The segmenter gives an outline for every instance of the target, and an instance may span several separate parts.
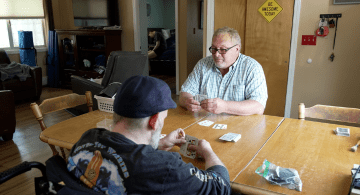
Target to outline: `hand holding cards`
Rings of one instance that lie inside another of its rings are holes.
[[[196,95],[192,98],[200,103],[204,100],[208,99],[207,98],[207,95],[198,94]]]
[[[161,134],[160,137],[161,140],[162,138],[166,137],[166,134]]]
[[[198,145],[198,139],[195,137],[187,135],[185,135],[185,137],[186,143],[181,146],[180,149],[180,154],[181,154],[186,157],[188,157],[192,159],[195,159],[196,155],[196,152],[194,151],[192,151],[188,149],[189,145]]]

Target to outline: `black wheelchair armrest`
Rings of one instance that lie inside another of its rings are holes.
[[[40,170],[43,176],[46,176],[46,167],[42,163],[36,162],[28,162],[26,161],[22,163],[1,173],[0,174],[0,184],[1,184],[15,177],[32,169],[32,168],[36,168]]]

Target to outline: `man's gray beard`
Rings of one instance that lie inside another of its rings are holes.
[[[152,136],[151,138],[150,145],[156,150],[158,148],[160,137],[162,127],[159,127]]]
[[[215,59],[213,59],[214,61],[215,66],[220,69],[223,68],[223,67],[225,63],[224,61],[221,63],[217,63],[216,64]]]

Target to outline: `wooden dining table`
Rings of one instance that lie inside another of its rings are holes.
[[[228,169],[233,191],[248,194],[348,194],[352,178],[350,171],[354,164],[359,164],[360,160],[359,149],[356,153],[349,150],[356,144],[360,135],[360,128],[303,120],[264,115],[238,116],[223,114],[216,115],[205,112],[195,113],[190,112],[179,106],[175,109],[170,109],[161,134],[167,134],[178,128],[183,128],[186,134],[201,139],[207,140],[214,151]],[[40,134],[40,139],[47,143],[69,149],[78,141],[83,133],[91,128],[95,128],[97,123],[105,119],[112,119],[112,113],[102,112],[98,110],[72,118],[49,127]],[[297,170],[302,183],[302,191],[291,190],[280,186],[272,185],[254,171],[262,165],[265,159],[274,164],[283,168],[291,168]],[[228,142],[218,139],[223,135],[230,132],[241,134],[241,139],[236,142]],[[203,170],[206,162],[198,158],[194,159],[183,157],[184,161],[192,164]],[[333,131],[338,127],[350,128],[351,137],[337,136]],[[209,120],[215,123],[209,126],[204,126],[197,124],[204,120]],[[227,129],[213,129],[214,124],[227,124]],[[171,151],[178,152],[180,147],[174,147]]]
[[[209,120],[215,123],[207,127],[199,125],[198,123],[191,126],[185,130],[185,134],[190,135],[199,139],[204,139],[209,142],[213,150],[228,169],[230,178],[232,182],[236,177],[247,165],[257,153],[263,145],[272,135],[283,120],[282,117],[263,115],[238,116],[222,114],[218,115],[212,114],[202,119],[203,120]],[[236,142],[229,142],[220,140],[219,138],[226,133],[234,133],[241,134],[241,139]],[[205,169],[205,162],[200,159],[191,159],[183,156],[183,161],[190,163],[201,169]],[[227,129],[215,129],[212,127],[216,124],[227,124]],[[174,147],[171,151],[179,151],[179,148]]]
[[[335,195],[348,194],[352,179],[351,170],[354,164],[360,164],[360,158],[359,149],[355,152],[350,151],[350,148],[355,145],[359,139],[360,133],[360,128],[354,127],[295,119],[286,118],[260,151],[247,167],[237,176],[232,185],[234,191],[241,192],[247,194],[276,194],[280,193],[289,194],[318,194]],[[283,168],[291,168],[298,171],[302,184],[302,191],[291,190],[277,185],[272,185],[254,171],[261,165],[265,159],[274,164]],[[350,128],[350,137],[338,136],[333,131],[338,127]]]
[[[79,140],[83,133],[90,129],[97,127],[97,123],[105,119],[112,119],[113,113],[104,112],[97,110],[81,115],[77,116],[67,120],[61,122],[49,127],[40,133],[40,139],[44,142],[57,146],[69,149]],[[208,112],[202,111],[197,113],[193,113],[177,105],[177,108],[168,110],[168,114],[163,128],[162,133],[167,134],[174,130],[178,128],[186,128],[190,126],[208,115]]]

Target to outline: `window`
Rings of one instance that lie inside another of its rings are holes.
[[[33,41],[35,46],[45,46],[44,32],[43,23],[44,19],[39,18],[41,19],[0,19],[0,37],[4,37],[0,39],[0,46],[1,48],[10,49],[16,49],[20,46],[19,45],[18,31],[32,31],[33,37]]]
[[[8,32],[7,25],[7,21],[5,20],[0,20],[0,37],[3,37],[0,40],[0,48],[5,48],[10,47],[9,35]]]
[[[45,48],[44,19],[44,13],[42,0],[33,0],[29,1],[17,0],[0,0],[0,48],[4,48],[8,51],[11,50],[15,51],[18,50],[19,44],[18,31],[32,31],[34,44],[37,48],[41,47]]]

